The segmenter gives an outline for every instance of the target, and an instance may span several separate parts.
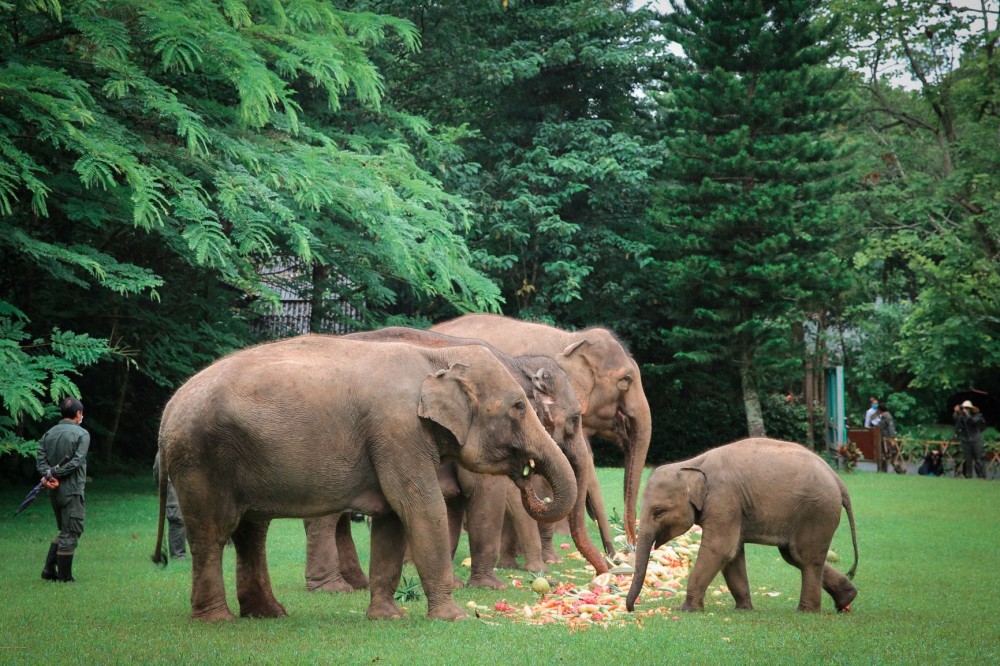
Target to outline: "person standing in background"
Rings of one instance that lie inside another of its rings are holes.
[[[66,398],[60,403],[61,421],[43,435],[36,450],[36,467],[46,480],[58,480],[49,487],[49,494],[59,533],[51,543],[41,576],[45,580],[75,583],[72,572],[72,565],[76,547],[84,530],[85,514],[86,457],[89,450],[90,438],[89,433],[79,425],[83,422],[83,406],[79,398]],[[68,459],[65,463],[56,463]]]
[[[984,449],[982,433],[986,428],[985,420],[979,409],[969,400],[965,400],[961,405],[955,405],[953,414],[956,430],[956,434],[962,446],[964,462],[964,477],[973,478],[977,475],[985,479],[984,460]]]
[[[186,558],[186,531],[175,490],[168,476],[167,483],[166,515],[169,527],[168,533],[169,557],[176,560]],[[160,455],[157,451],[153,466],[154,477],[159,483],[160,463]]]
[[[882,454],[880,471],[887,472],[887,463],[891,464],[897,474],[907,474],[907,468],[900,462],[900,449],[896,441],[897,434],[893,417],[885,405],[878,407],[878,426],[881,432],[881,448]]]
[[[864,428],[874,428],[879,426],[879,403],[877,398],[871,396],[870,401],[870,406],[865,414],[864,423]]]

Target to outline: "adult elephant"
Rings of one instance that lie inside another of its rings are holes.
[[[823,459],[799,444],[757,437],[714,448],[694,458],[658,467],[649,477],[643,497],[642,514],[633,581],[625,603],[631,612],[642,588],[651,550],[682,534],[698,523],[702,528],[701,548],[689,577],[683,610],[703,610],[706,588],[721,570],[738,609],[752,609],[743,545],[753,543],[777,546],[784,560],[801,570],[800,611],[820,611],[821,589],[831,595],[838,611],[848,610],[858,591],[850,581],[856,571],[858,556],[855,523],[848,492],[842,480]],[[840,521],[842,507],[848,514],[854,551],[854,565],[845,576],[825,562],[830,545]]]
[[[372,331],[349,334],[344,338],[384,342],[403,342],[424,347],[439,348],[478,344],[492,352],[521,386],[544,426],[567,457],[577,480],[577,502],[568,517],[570,534],[579,550],[600,574],[607,571],[607,563],[590,538],[585,521],[586,488],[595,475],[592,458],[580,424],[580,405],[568,376],[552,358],[545,356],[511,356],[479,339],[459,338],[435,332],[402,327],[389,327]],[[526,567],[534,571],[545,570],[539,526],[524,509],[520,500],[515,504],[506,501],[508,489],[513,489],[508,479],[479,474],[460,468],[446,467],[439,471],[439,481],[448,503],[453,552],[457,546],[463,512],[467,517],[472,565],[469,585],[501,589],[506,586],[493,572],[499,554],[505,505],[510,507],[510,512],[520,533],[524,535]],[[326,536],[328,547],[344,548],[343,542],[330,543],[332,531],[328,530]],[[343,556],[351,560],[351,551],[346,551]]]
[[[470,314],[433,326],[432,330],[450,335],[481,339],[511,355],[541,355],[553,357],[569,376],[581,405],[584,432],[588,436],[597,436],[615,443],[624,449],[625,457],[624,497],[625,501],[625,532],[629,543],[635,544],[636,502],[651,435],[651,414],[642,386],[638,365],[612,333],[602,327],[570,332],[546,325],[486,314]]]
[[[173,482],[186,523],[192,555],[192,617],[204,620],[231,620],[222,579],[222,550],[230,536],[236,548],[236,586],[241,616],[272,617],[288,614],[272,593],[264,546],[270,520],[279,517],[312,517],[350,510],[372,515],[369,618],[399,617],[404,614],[393,598],[400,579],[404,544],[408,542],[426,595],[430,618],[455,619],[466,615],[452,598],[453,575],[449,553],[446,509],[436,473],[443,458],[483,474],[508,475],[521,490],[524,508],[538,520],[558,520],[568,513],[576,501],[575,478],[568,462],[528,405],[526,395],[494,355],[480,345],[431,350],[403,344],[366,342],[312,335],[266,344],[231,354],[198,373],[177,391],[165,408],[158,437],[161,459],[159,523],[155,561],[161,557],[167,474]],[[532,472],[543,475],[555,489],[550,504],[540,500],[531,487]]]

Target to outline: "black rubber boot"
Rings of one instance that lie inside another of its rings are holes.
[[[65,583],[69,583],[76,582],[72,575],[72,569],[73,553],[61,553],[57,553],[58,580]]]
[[[45,564],[40,577],[45,580],[54,581],[59,579],[57,568],[57,553],[58,543],[52,543],[46,558]]]

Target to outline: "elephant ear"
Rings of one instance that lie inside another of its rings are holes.
[[[688,497],[690,502],[698,512],[702,511],[706,497],[707,487],[707,478],[705,474],[701,469],[690,467],[684,467],[680,472],[684,481],[687,486]]]
[[[456,438],[460,445],[464,444],[471,428],[474,394],[469,390],[465,374],[469,370],[469,366],[456,362],[448,368],[427,376],[422,384],[418,410],[418,417],[429,419],[449,430]]]
[[[533,388],[533,398],[537,405],[550,405],[554,403],[554,398],[552,394],[551,382],[552,378],[550,373],[543,368],[539,368],[531,377]]]
[[[532,384],[536,394],[540,394],[548,396],[549,402],[553,400],[551,396],[552,390],[550,385],[551,381],[551,374],[543,368],[539,368],[531,377]]]
[[[560,355],[572,364],[581,364],[585,367],[590,379],[588,387],[581,384],[581,373],[569,372],[576,396],[581,406],[581,413],[586,414],[589,408],[590,394],[596,384],[597,370],[591,358],[589,353],[593,345],[589,340],[584,339],[573,343],[566,347]]]

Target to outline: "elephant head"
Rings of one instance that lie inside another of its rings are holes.
[[[555,522],[566,516],[574,506],[577,496],[575,475],[567,458],[546,431],[529,405],[524,391],[512,381],[509,374],[485,347],[468,347],[485,362],[465,364],[456,363],[427,377],[422,384],[418,415],[446,428],[458,442],[458,463],[472,472],[508,476],[520,490],[525,509],[536,521]],[[547,503],[538,497],[531,484],[531,474],[538,474],[547,480],[553,491],[552,500]]]
[[[651,437],[651,412],[643,390],[638,365],[609,331],[602,329],[589,329],[576,334],[579,339],[563,349],[556,359],[571,377],[583,411],[583,426],[587,435],[596,435],[620,445],[625,454],[625,530],[629,543],[635,543],[635,509],[639,488]]]
[[[688,531],[699,519],[706,498],[706,476],[699,468],[667,465],[656,469],[650,476],[644,491],[639,532],[636,547],[633,581],[626,600],[626,606],[629,611],[634,610],[634,604],[642,589],[651,550]]]

